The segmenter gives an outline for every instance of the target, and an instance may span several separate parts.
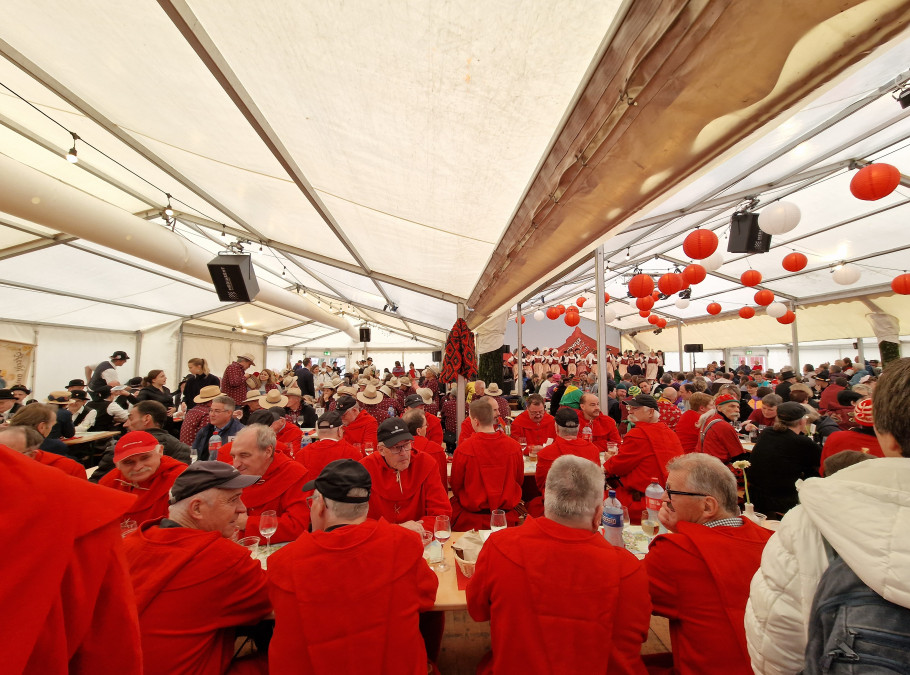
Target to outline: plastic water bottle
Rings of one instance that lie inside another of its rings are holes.
[[[658,515],[664,490],[659,483],[657,477],[652,477],[651,482],[646,489],[645,494],[645,506],[648,512],[648,519],[659,523]]]
[[[614,546],[623,547],[624,545],[622,534],[624,525],[623,520],[623,512],[622,505],[616,497],[616,491],[611,489],[608,493],[608,498],[604,501],[603,506],[602,524],[604,531],[604,538]]]
[[[396,417],[396,412],[394,407],[391,405],[388,409],[388,417],[391,418]]]
[[[592,442],[593,434],[593,428],[589,425],[583,428],[581,434],[582,432],[582,439],[588,442]]]
[[[222,440],[217,431],[210,437],[208,444],[209,455],[208,458],[211,461],[217,460],[219,450],[222,446]]]

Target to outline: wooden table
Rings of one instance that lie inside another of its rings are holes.
[[[451,537],[443,547],[444,561],[447,567],[445,571],[440,572],[437,565],[430,566],[435,570],[439,579],[439,585],[437,591],[436,602],[433,609],[436,611],[465,610],[467,606],[465,592],[457,588],[457,578],[455,569],[457,565],[451,545],[466,533],[453,531]]]
[[[110,438],[117,436],[122,432],[118,431],[98,431],[96,432],[86,432],[67,439],[61,439],[63,443],[69,446],[77,445]]]

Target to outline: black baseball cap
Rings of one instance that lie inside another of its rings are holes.
[[[337,399],[335,410],[341,414],[346,412],[357,405],[357,400],[353,397],[349,395],[343,395]]]
[[[559,427],[572,429],[579,427],[579,421],[578,416],[575,410],[567,407],[563,407],[558,409],[553,417],[554,417],[556,423]]]
[[[350,459],[340,459],[331,462],[324,467],[317,478],[306,483],[301,490],[307,492],[316,489],[324,497],[333,501],[345,503],[364,503],[369,501],[369,494],[371,490],[371,476],[365,467],[357,461]],[[348,496],[348,492],[354,488],[363,488],[368,492],[367,496],[354,497]]]
[[[623,403],[630,407],[647,407],[655,410],[659,410],[658,404],[655,398],[648,394],[639,394],[632,398],[625,399]]]
[[[413,436],[409,431],[407,425],[399,417],[392,417],[385,420],[378,426],[377,435],[377,440],[386,447],[390,447],[407,440],[413,440]]]
[[[84,380],[80,379],[72,379],[74,380],[70,380],[66,387],[72,387],[85,386],[85,384]]]
[[[125,351],[119,350],[118,351],[114,351],[110,358],[120,360],[129,360],[129,357]]]
[[[220,461],[197,461],[184,470],[176,479],[170,491],[170,504],[174,504],[211,488],[230,489],[245,488],[258,482],[261,477],[257,475],[243,475],[231,465]]]
[[[269,426],[280,418],[281,415],[278,408],[264,408],[253,412],[249,415],[247,425],[258,424]]]
[[[796,402],[786,402],[778,405],[776,413],[779,420],[785,422],[794,422],[799,420],[806,416],[808,413],[807,409],[801,404]]]
[[[420,394],[409,394],[405,399],[405,406],[409,408],[413,408],[417,407],[421,405],[425,405],[425,402]]]
[[[317,421],[316,428],[319,429],[331,429],[343,426],[342,417],[340,413],[337,410],[324,413]]]

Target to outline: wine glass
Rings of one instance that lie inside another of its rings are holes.
[[[496,510],[492,510],[491,515],[491,531],[494,532],[507,528],[506,514],[504,510]]]
[[[444,545],[451,535],[451,528],[449,516],[443,515],[436,517],[434,531],[435,538],[443,548],[443,557],[438,571],[446,571],[448,568],[445,563],[444,550]]]
[[[646,509],[641,512],[641,526],[643,531],[649,538],[649,540],[654,538],[656,535],[660,524],[656,521],[649,519],[649,511]]]
[[[374,447],[374,443],[369,441],[364,443],[364,451],[366,455],[369,455],[373,453],[375,448]]]
[[[521,449],[523,455],[527,455],[527,448],[528,444],[527,439],[525,436],[520,436],[519,441]]]
[[[270,511],[265,511],[260,515],[259,528],[260,534],[267,539],[266,553],[270,554],[270,538],[276,533],[278,524],[278,518],[276,510],[268,510]]]

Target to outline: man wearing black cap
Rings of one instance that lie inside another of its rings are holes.
[[[231,466],[217,461],[200,461],[185,470],[172,485],[168,517],[143,525],[139,531],[125,538],[124,546],[135,593],[142,638],[144,669],[146,673],[226,673],[231,666],[234,643],[234,626],[259,622],[270,612],[265,573],[258,561],[251,558],[248,549],[228,540],[236,531],[237,518],[247,511],[242,499],[242,490],[258,481],[261,476],[241,474]]]
[[[452,510],[435,461],[431,456],[423,453],[412,453],[413,436],[400,418],[393,417],[386,420],[378,427],[378,449],[361,460],[372,478],[369,517],[376,519],[382,518],[418,532],[433,531],[437,515],[451,515]]]
[[[9,389],[0,389],[0,423],[6,422],[22,407],[18,402],[12,391]]]
[[[71,379],[64,389],[71,392],[76,391],[85,391],[86,387],[85,381],[81,379]]]
[[[275,631],[269,649],[269,666],[271,675],[303,672],[317,674],[354,673],[393,673],[412,674],[428,672],[426,650],[419,628],[419,612],[430,610],[435,602],[438,579],[422,558],[423,546],[419,536],[381,520],[368,519],[372,486],[371,475],[363,465],[349,459],[340,459],[327,464],[317,478],[303,486],[304,491],[313,491],[311,507],[313,533],[307,533],[269,557],[269,591],[276,617]],[[392,417],[383,424],[398,420]]]
[[[89,391],[96,392],[102,387],[106,385],[112,387],[119,385],[122,382],[116,368],[125,364],[129,357],[125,351],[113,351],[109,361],[103,361],[93,368],[86,366],[86,374],[91,370],[88,386]]]
[[[362,452],[365,452],[365,446],[370,443],[374,449],[377,442],[377,435],[378,423],[376,419],[361,408],[356,398],[349,395],[342,395],[336,402],[335,411],[341,414],[344,427],[344,433],[346,441]]]
[[[407,395],[404,399],[404,405],[406,409],[418,409],[423,412],[426,422],[427,430],[425,435],[430,442],[441,445],[443,442],[443,429],[440,419],[435,415],[426,411],[426,404],[421,395],[416,393]]]
[[[535,479],[543,497],[548,472],[557,458],[563,455],[573,455],[587,459],[600,466],[600,449],[589,441],[578,437],[580,423],[576,411],[570,408],[559,408],[554,416],[556,431],[556,437],[554,443],[543,448],[538,454]],[[529,512],[533,513],[529,504]]]
[[[295,453],[294,459],[306,468],[306,481],[314,480],[326,465],[335,460],[342,459],[351,459],[358,461],[363,457],[362,453],[351,445],[343,438],[344,432],[341,414],[336,411],[330,411],[323,414],[317,421],[316,428],[319,436],[319,440],[304,446]]]
[[[624,436],[622,444],[617,454],[609,455],[604,464],[604,471],[610,476],[618,477],[622,483],[616,487],[616,493],[622,504],[628,507],[631,522],[639,521],[644,504],[644,493],[653,478],[662,486],[666,483],[666,465],[674,457],[684,453],[678,436],[660,420],[659,406],[652,395],[640,394],[624,401],[628,408],[629,419],[636,425]]]

